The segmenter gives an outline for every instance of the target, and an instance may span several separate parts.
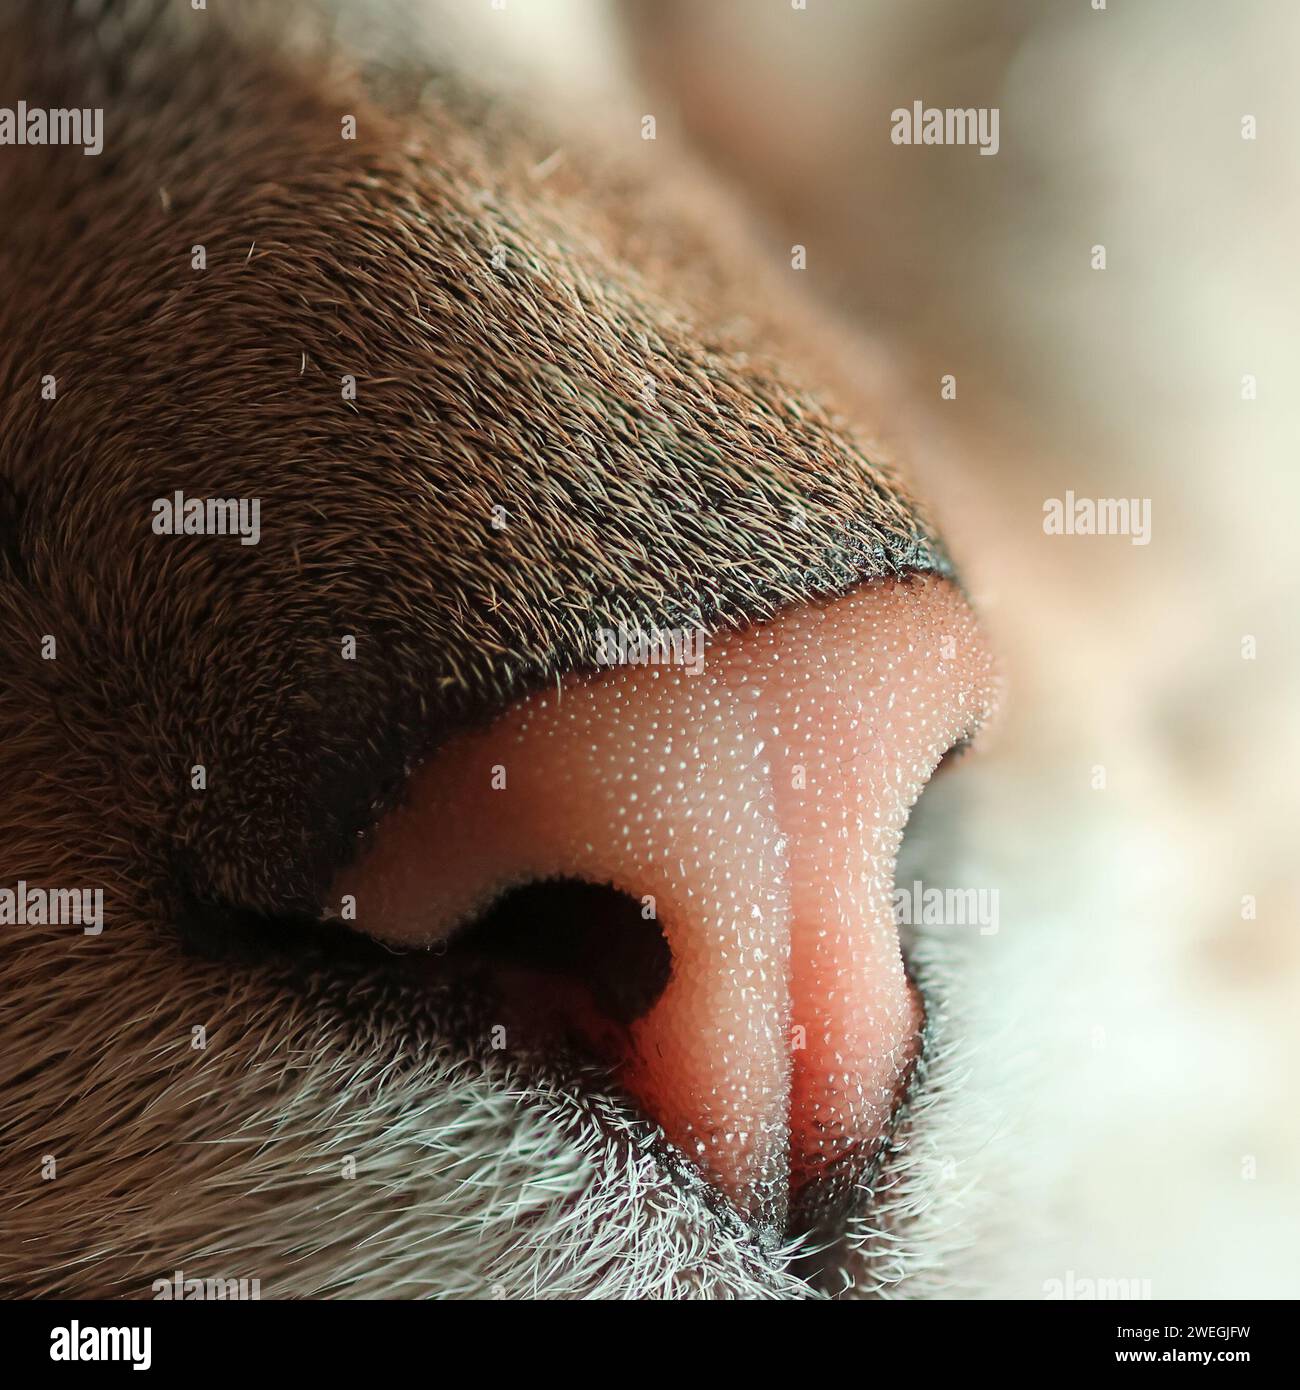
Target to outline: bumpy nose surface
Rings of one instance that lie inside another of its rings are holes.
[[[976,728],[989,711],[994,685],[989,654],[965,601],[946,580],[877,581],[833,603],[804,608],[708,645],[701,664],[622,665],[522,701],[489,728],[456,738],[413,778],[408,802],[381,825],[369,855],[335,886],[356,898],[358,925],[379,938],[428,946],[447,937],[513,886],[558,877],[610,884],[653,910],[673,955],[670,979],[651,1009],[629,1026],[619,1066],[622,1082],[674,1142],[746,1213],[782,1209],[787,1194],[875,1140],[885,1128],[914,1051],[920,1010],[906,974],[892,911],[893,869],[908,812],[945,751]]]

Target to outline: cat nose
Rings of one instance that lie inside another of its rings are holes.
[[[613,1027],[578,1009],[575,1023],[615,1067],[622,1085],[678,1149],[749,1218],[780,1224],[791,1196],[819,1177],[871,1153],[887,1128],[916,1053],[922,1010],[905,968],[892,908],[894,863],[908,813],[946,750],[972,735],[993,707],[995,681],[989,649],[964,598],[945,578],[876,580],[832,602],[794,609],[765,624],[715,638],[697,652],[690,634],[621,634],[609,653],[627,664],[566,680],[515,705],[488,727],[457,736],[412,778],[406,803],[381,822],[366,857],[334,886],[355,899],[356,925],[382,939],[421,947],[441,943],[520,886],[557,880],[612,886],[657,924],[672,959],[646,999],[643,979],[628,978],[624,994],[643,997],[636,1016]],[[627,952],[621,968],[631,976],[648,971],[645,953]]]

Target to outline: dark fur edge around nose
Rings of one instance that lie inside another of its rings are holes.
[[[313,911],[323,883],[447,731],[590,661],[599,628],[736,628],[877,576],[949,567],[901,481],[823,404],[740,340],[673,304],[672,226],[638,225],[663,267],[629,263],[604,244],[582,182],[533,196],[517,177],[550,149],[545,136],[468,136],[481,104],[446,81],[419,115],[399,114],[337,63],[310,77],[216,21],[203,36],[154,7],[135,7],[132,62],[108,61],[95,33],[106,14],[25,5],[7,22],[5,70],[36,104],[106,103],[119,114],[102,160],[24,149],[8,165],[13,296],[0,315],[0,468],[13,499],[8,578],[61,635],[58,669],[43,669],[25,629],[0,633],[15,675],[89,764],[128,770],[118,814],[132,830],[157,892],[269,914]],[[172,492],[261,498],[262,544],[219,551],[203,540],[150,534],[149,500]],[[56,411],[26,387],[35,360],[63,383]],[[741,264],[719,320],[756,297],[753,267]],[[338,140],[338,109],[359,111],[360,139]],[[178,247],[207,246],[209,270],[197,276]],[[196,762],[213,773],[202,798],[188,786]],[[360,660],[340,661],[340,634],[356,634]],[[338,396],[345,372],[362,386],[357,406]],[[237,92],[224,85],[235,68],[249,75]]]

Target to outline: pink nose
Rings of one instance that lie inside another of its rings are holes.
[[[873,583],[833,603],[794,610],[763,626],[712,640],[697,671],[685,664],[629,665],[568,680],[511,708],[489,728],[457,737],[412,779],[408,802],[381,824],[369,855],[334,887],[356,898],[358,926],[381,939],[427,946],[445,939],[510,888],[535,880],[582,879],[626,892],[657,920],[673,957],[667,984],[647,1012],[616,1034],[593,1028],[629,1090],[670,1139],[743,1211],[769,1210],[827,1169],[873,1145],[886,1126],[914,1055],[921,1010],[905,971],[892,909],[894,863],[908,813],[943,753],[987,717],[994,689],[990,655],[964,600],[946,580],[919,578]]]

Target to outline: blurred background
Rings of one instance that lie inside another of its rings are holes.
[[[1300,1296],[1292,1239],[1300,1217],[1300,942],[1297,933],[1297,525],[1300,520],[1300,193],[1300,6],[1286,0],[773,0],[509,0],[484,49],[493,65],[511,43],[563,98],[638,102],[657,119],[656,160],[685,165],[698,153],[748,207],[775,264],[788,268],[793,245],[807,248],[801,288],[856,329],[889,418],[873,422],[919,478],[1005,659],[1007,709],[987,753],[925,798],[967,835],[966,883],[999,886],[1001,931],[970,945],[969,1105],[962,1132],[935,1135],[936,1163],[971,1210],[973,1249],[953,1261],[953,1279],[979,1293],[1041,1298],[1052,1280],[1134,1279],[1153,1296]],[[891,143],[891,112],[919,101],[930,107],[997,107],[1000,150]],[[1150,500],[1151,538],[1044,534],[1044,502],[1066,496]]]

